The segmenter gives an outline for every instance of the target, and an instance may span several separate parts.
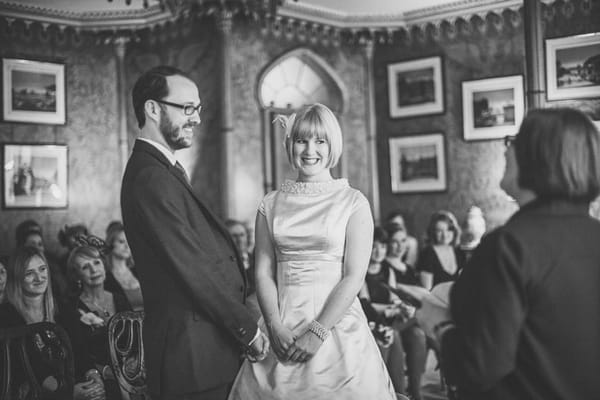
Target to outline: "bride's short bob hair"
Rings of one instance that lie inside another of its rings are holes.
[[[289,162],[296,170],[300,165],[296,165],[293,153],[293,145],[296,140],[315,137],[326,141],[329,146],[329,154],[326,166],[328,168],[332,168],[336,166],[342,153],[342,135],[340,126],[337,119],[331,110],[327,106],[318,103],[303,107],[296,113],[289,117],[286,127],[286,135],[284,143]]]

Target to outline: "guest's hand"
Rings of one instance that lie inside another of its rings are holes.
[[[441,322],[448,321],[452,319],[448,306],[437,300],[433,297],[424,297],[421,306],[417,311],[415,315],[418,321],[420,326],[429,337],[437,340],[434,331],[434,327]]]
[[[312,332],[307,329],[296,341],[288,350],[286,356],[290,361],[299,362],[305,362],[311,359],[321,346],[323,342],[319,337]]]
[[[278,322],[274,322],[270,324],[269,329],[271,344],[274,351],[280,361],[288,361],[287,352],[290,347],[295,343],[296,337],[292,331],[288,328]]]
[[[250,349],[247,354],[247,359],[251,362],[256,362],[264,360],[269,352],[270,346],[269,340],[267,336],[261,331],[260,331],[259,335],[255,341],[254,341],[250,347]]]
[[[99,383],[91,379],[84,382],[76,383],[73,388],[73,400],[106,400],[106,395],[103,383]]]

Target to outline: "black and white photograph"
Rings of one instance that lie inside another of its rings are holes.
[[[68,206],[67,165],[67,145],[19,144],[4,144],[3,149],[4,171],[3,188],[4,186],[3,204],[6,209],[21,208],[64,208]]]
[[[3,117],[4,121],[50,124],[61,125],[65,123],[65,69],[63,64],[20,59],[3,58]]]
[[[446,189],[446,173],[444,139],[443,134],[430,134],[414,136],[397,137],[389,139],[390,153],[390,164],[392,192],[396,193],[411,192],[421,192],[442,191]]]
[[[390,116],[394,118],[440,113],[444,111],[442,57],[432,57],[423,59],[400,62],[388,65],[388,89]]]
[[[600,53],[600,0],[0,0],[0,197],[0,400],[600,400],[600,85],[597,72]]]
[[[600,33],[589,34],[546,40],[547,96],[549,100],[572,99],[594,97],[600,97]]]
[[[524,113],[523,80],[521,75],[516,76],[498,77],[462,82],[463,118],[463,136],[465,140],[498,139],[508,135],[515,135]]]

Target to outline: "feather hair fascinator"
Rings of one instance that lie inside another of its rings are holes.
[[[284,129],[284,133],[286,141],[291,135],[291,130],[294,123],[296,117],[296,113],[292,113],[291,115],[287,116],[283,114],[277,114],[275,118],[272,122],[274,124],[279,123]]]

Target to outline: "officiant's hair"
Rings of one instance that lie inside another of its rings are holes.
[[[342,153],[342,135],[340,126],[338,120],[330,109],[324,105],[319,103],[315,103],[304,107],[291,117],[293,120],[291,128],[286,130],[288,133],[285,139],[285,147],[290,164],[295,168],[300,167],[295,164],[293,153],[293,143],[299,139],[305,139],[315,137],[321,139],[326,140],[329,145],[329,156],[326,164],[327,168],[332,168],[336,166]]]
[[[539,198],[559,198],[573,200],[591,201],[600,194],[600,134],[590,119],[583,113],[577,110],[568,108],[556,108],[554,109],[534,109],[527,114],[522,123],[513,144],[519,171],[518,183],[521,187],[532,190]]]

